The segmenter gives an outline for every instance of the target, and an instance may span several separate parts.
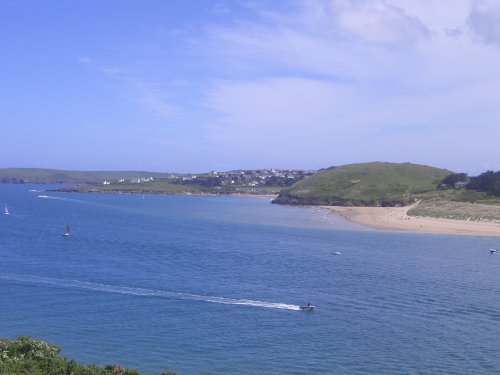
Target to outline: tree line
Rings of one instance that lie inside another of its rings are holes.
[[[449,175],[442,180],[442,184],[448,187],[454,187],[457,182],[462,182],[466,183],[466,188],[468,189],[486,193],[487,194],[495,196],[500,196],[500,171],[495,171],[489,170],[477,176],[473,177],[469,177],[466,173],[454,173]]]

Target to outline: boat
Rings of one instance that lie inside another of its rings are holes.
[[[69,225],[68,227],[66,224],[65,230],[63,234],[64,237],[69,237],[70,235]]]
[[[491,255],[492,254],[500,254],[500,251],[496,249],[489,249]]]
[[[335,251],[331,254],[334,255],[341,255],[342,253],[338,251]]]
[[[315,308],[315,306],[309,303],[306,304],[308,305],[299,306],[300,310],[307,311],[313,311]]]
[[[7,205],[5,205],[5,207],[3,211],[4,216],[5,215],[9,215],[9,213]]]

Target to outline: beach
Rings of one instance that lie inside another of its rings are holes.
[[[332,206],[323,206],[323,208],[333,211],[342,215],[349,221],[367,226],[378,230],[399,231],[405,231],[427,233],[479,236],[500,236],[500,223],[436,218],[431,217],[409,216],[408,211],[416,205],[401,207],[354,207]]]

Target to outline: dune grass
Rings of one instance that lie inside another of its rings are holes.
[[[462,220],[496,222],[500,222],[500,198],[489,196],[483,193],[469,190],[443,190],[421,195],[421,202],[414,208],[408,211],[408,215]]]

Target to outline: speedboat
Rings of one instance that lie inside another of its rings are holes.
[[[331,254],[334,255],[341,255],[342,253],[338,251],[335,251]]]
[[[496,249],[489,249],[491,255],[492,254],[500,254],[500,252]]]
[[[299,306],[300,310],[307,311],[313,311],[315,308],[315,306],[309,303],[308,304],[303,306]]]

